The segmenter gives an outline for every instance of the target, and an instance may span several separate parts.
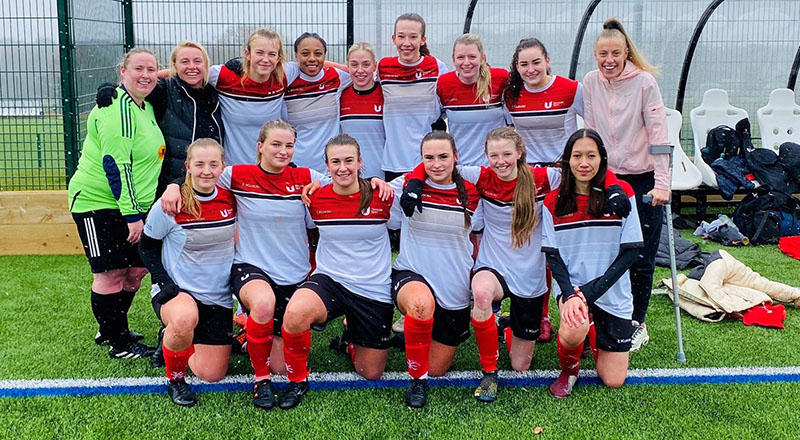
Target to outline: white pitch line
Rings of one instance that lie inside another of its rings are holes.
[[[800,376],[800,367],[731,367],[668,369],[636,369],[628,371],[628,378],[650,379],[663,378],[693,378],[738,377],[759,376],[763,377],[778,376]],[[80,379],[40,379],[0,380],[0,390],[68,389],[134,387],[160,386],[166,383],[166,377],[120,377],[122,378]],[[559,370],[534,370],[525,372],[499,371],[499,378],[509,380],[554,379],[559,375]],[[360,381],[370,383],[354,372],[346,373],[310,373],[309,382],[327,383]],[[455,371],[441,378],[431,378],[432,382],[475,380],[481,379],[481,371]],[[253,375],[232,375],[222,380],[217,384],[249,384],[253,382]],[[410,376],[404,372],[390,372],[384,374],[380,380],[370,382],[408,381]],[[581,377],[597,377],[596,370],[581,370]],[[286,376],[273,376],[273,383],[287,383]],[[188,377],[187,381],[192,384],[206,384],[195,377]]]

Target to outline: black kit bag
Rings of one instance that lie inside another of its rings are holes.
[[[789,193],[795,193],[800,191],[800,145],[792,142],[784,142],[779,149],[779,160],[783,166],[787,173],[790,181],[790,186]]]
[[[701,149],[701,156],[704,161],[710,165],[718,158],[728,158],[736,156],[740,154],[741,138],[737,131],[730,127],[725,125],[720,125],[708,131],[706,142],[706,146]]]
[[[800,215],[800,201],[789,194],[773,190],[767,185],[763,185],[750,192],[739,204],[733,214],[733,221],[743,235],[749,238],[751,244],[777,244],[780,239],[782,227],[785,231],[796,230],[798,219]]]

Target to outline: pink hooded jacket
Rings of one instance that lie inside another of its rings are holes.
[[[586,127],[595,129],[601,135],[608,153],[608,168],[617,174],[640,174],[655,170],[655,188],[666,190],[670,188],[669,162],[667,156],[650,156],[649,145],[668,144],[668,139],[665,108],[661,94],[655,78],[649,73],[641,70],[631,62],[627,62],[619,77],[608,80],[597,70],[589,71],[583,79],[584,95],[584,118]]]

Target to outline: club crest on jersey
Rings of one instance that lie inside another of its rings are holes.
[[[290,184],[287,184],[285,187],[286,190],[291,193],[292,192],[294,192],[295,186]]]
[[[370,207],[368,207],[361,211],[361,214],[364,216],[369,216],[371,212]]]
[[[420,70],[418,70],[415,74],[416,79],[421,79],[423,76],[423,72]]]
[[[462,204],[461,200],[458,198],[456,198],[456,201],[457,205],[461,206]]]
[[[378,113],[382,111],[382,105],[374,105],[374,110],[377,114]]]
[[[323,84],[325,83],[321,84],[317,87],[321,90],[323,90],[325,88],[325,84]]]
[[[232,214],[233,210],[231,209],[223,209],[225,210],[220,210],[220,213],[222,217],[226,218],[230,215]]]
[[[544,108],[547,109],[551,109],[553,106],[553,102],[551,101],[544,103]]]

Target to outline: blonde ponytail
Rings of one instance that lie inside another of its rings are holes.
[[[598,36],[595,43],[603,38],[619,38],[624,41],[628,50],[628,55],[627,59],[631,61],[636,67],[643,71],[653,74],[660,74],[660,69],[647,60],[627,33],[624,28],[619,18],[613,17],[606,20],[603,25],[603,30]]]

